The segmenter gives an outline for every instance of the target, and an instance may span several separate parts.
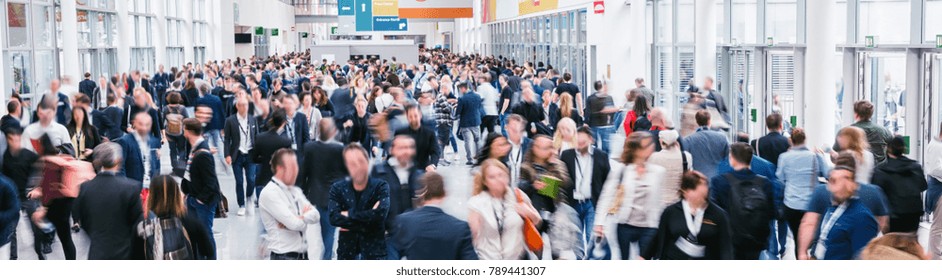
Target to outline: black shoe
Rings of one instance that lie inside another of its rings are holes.
[[[42,246],[42,250],[43,254],[50,254],[52,253],[51,242],[43,242],[41,246]]]
[[[473,165],[473,162],[472,161],[468,161],[467,160],[466,165]]]

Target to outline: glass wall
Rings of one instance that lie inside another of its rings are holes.
[[[131,41],[131,69],[127,70],[140,70],[146,72],[153,72],[155,69],[155,51],[152,38],[154,36],[153,31],[156,18],[151,7],[152,0],[130,0],[129,22],[128,26],[133,28],[134,37]]]
[[[57,73],[57,64],[55,51],[55,14],[51,2],[47,0],[23,0],[17,1],[11,0],[9,1],[0,1],[4,7],[5,13],[2,13],[2,18],[5,23],[3,33],[3,58],[6,69],[4,80],[7,87],[4,94],[9,97],[13,92],[28,96],[37,93],[38,89],[46,88]]]
[[[926,11],[924,15],[925,22],[924,26],[925,36],[925,41],[934,43],[937,35],[942,35],[942,17],[939,16],[939,12],[942,11],[942,0],[926,0],[924,10]]]
[[[911,5],[910,0],[859,0],[858,31],[857,38],[859,43],[864,44],[866,36],[875,36],[876,44],[905,44],[910,42],[910,32]],[[928,13],[926,17],[937,17],[937,14]]]
[[[586,58],[586,9],[578,9],[539,16],[490,24],[491,41],[489,44],[494,56],[508,58],[515,60],[519,66],[527,62],[534,62],[535,67],[540,62],[545,64],[547,68],[551,67],[561,73],[571,73],[573,78],[573,84],[579,86],[581,91],[588,92],[586,88],[588,78],[586,72],[587,67]]]
[[[785,43],[798,43],[802,41],[797,38],[797,0],[766,0],[766,18],[765,31],[766,37],[773,37],[774,44]]]
[[[732,9],[731,44],[756,44],[757,42],[757,18],[757,5],[756,0],[732,0]]]
[[[117,16],[114,6],[114,0],[94,0],[96,1],[77,2],[77,22],[79,57],[82,73],[91,73],[92,77],[105,76],[110,76],[116,73],[117,64],[117,54],[116,50],[118,41]]]
[[[207,37],[209,36],[208,31],[206,0],[192,0],[193,6],[193,30],[194,62],[197,63],[206,63],[206,47]]]
[[[166,65],[175,66],[184,64],[184,60],[183,35],[185,31],[184,21],[182,17],[182,11],[185,7],[181,6],[181,0],[163,0],[166,6],[165,10],[166,26],[167,24],[166,33]]]

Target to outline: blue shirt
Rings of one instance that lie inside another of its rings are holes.
[[[887,216],[889,212],[888,201],[880,188],[874,185],[868,184],[860,184],[857,194],[861,203],[866,207],[873,216]],[[831,195],[825,184],[819,184],[815,189],[811,199],[808,211],[824,215],[830,206],[832,206]]]
[[[693,169],[703,173],[706,177],[711,178],[719,174],[717,168],[729,155],[729,144],[727,138],[724,134],[701,127],[695,133],[688,136],[682,140],[682,144],[686,151],[691,153]]]
[[[861,201],[857,199],[851,199],[844,213],[838,218],[828,233],[824,245],[826,249],[823,260],[853,260],[858,254],[871,240],[877,236],[878,230],[878,224],[873,215]],[[836,210],[838,206],[829,206],[826,213],[832,213]],[[825,221],[823,219],[825,215],[822,215],[822,220],[819,226],[818,236]]]
[[[225,117],[224,115],[222,102],[220,98],[211,94],[207,94],[197,100],[197,105],[204,105],[210,107],[213,111],[211,120],[206,127],[207,130],[220,130],[224,128]]]
[[[792,209],[804,211],[808,211],[810,202],[816,186],[818,185],[817,177],[828,177],[830,167],[825,161],[824,157],[816,154],[805,147],[797,147],[779,156],[778,167],[776,173],[777,177],[784,183],[784,205]],[[817,166],[813,163],[817,159]]]

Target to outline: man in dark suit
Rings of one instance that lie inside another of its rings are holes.
[[[414,140],[408,135],[398,135],[392,140],[390,155],[389,159],[376,164],[373,168],[371,173],[376,178],[385,181],[389,187],[389,198],[390,202],[389,211],[385,220],[387,230],[392,230],[397,216],[407,212],[414,208],[413,204],[417,196],[416,194],[419,188],[419,179],[424,172],[412,161],[416,153],[416,145]],[[401,259],[400,254],[396,248],[389,242],[387,245],[387,258],[391,260],[396,260]],[[394,233],[390,231],[387,238],[390,238]]]
[[[226,121],[224,129],[224,150],[226,163],[231,166],[236,182],[236,189],[237,201],[239,206],[238,215],[241,216],[245,215],[245,198],[247,189],[249,198],[253,195],[255,187],[254,185],[257,165],[248,158],[253,147],[258,129],[256,122],[256,118],[248,115],[248,108],[249,100],[244,96],[240,96],[236,102],[237,113],[229,117]]]
[[[124,165],[119,170],[119,174],[123,174],[128,178],[138,182],[139,185],[144,186],[148,185],[152,177],[159,174],[160,165],[156,162],[159,156],[157,151],[160,147],[159,140],[150,135],[151,123],[151,117],[146,113],[142,112],[134,115],[132,124],[133,128],[132,132],[125,135],[113,141],[121,146],[123,153],[122,157]]]
[[[135,89],[139,87],[143,88],[149,93],[153,96],[153,91],[147,79],[143,79],[141,72],[139,70],[135,70],[127,79],[126,83],[128,87],[128,91],[131,92]]]
[[[252,150],[250,150],[250,157],[254,163],[258,164],[258,172],[255,182],[255,193],[256,197],[272,178],[273,174],[270,164],[271,156],[279,149],[291,147],[291,141],[280,135],[284,129],[286,115],[284,109],[276,109],[269,115],[269,124],[270,130],[257,135],[255,144]],[[258,206],[256,200],[256,207]]]
[[[339,260],[352,260],[356,259],[375,260],[385,259],[387,254],[385,221],[389,208],[390,201],[388,184],[383,180],[369,177],[370,165],[367,151],[358,144],[354,143],[347,146],[343,152],[345,165],[350,173],[350,178],[335,183],[331,186],[328,209],[330,222],[333,226],[341,228],[338,240],[337,256]]]
[[[96,110],[92,112],[93,122],[101,135],[102,136],[113,141],[124,135],[124,132],[121,128],[121,119],[123,115],[123,109],[116,104],[117,98],[114,93],[107,93],[107,102],[108,106],[102,110]]]
[[[292,140],[291,148],[299,151],[303,154],[304,145],[309,141],[309,127],[306,116],[303,113],[297,112],[298,101],[296,95],[284,95],[281,99],[281,103],[286,113],[286,125],[282,135]],[[299,160],[303,160],[303,158],[299,158]]]
[[[410,260],[477,260],[478,258],[473,246],[470,228],[467,223],[443,212],[441,206],[446,195],[442,176],[436,173],[431,172],[424,175],[421,179],[422,207],[399,216],[394,225],[394,237],[391,241],[404,258]]]
[[[196,108],[205,107],[211,109],[211,117],[204,127],[204,136],[210,146],[218,150],[219,157],[223,157],[223,149],[219,147],[223,145],[223,140],[220,132],[224,129],[225,119],[223,103],[219,97],[209,94],[209,90],[207,85],[204,84],[199,86],[200,97],[197,101]]]
[[[190,154],[182,184],[182,190],[186,197],[187,210],[195,214],[208,231],[212,231],[213,223],[217,206],[222,198],[216,173],[215,162],[208,144],[202,136],[202,123],[196,119],[184,119],[184,136],[191,147]],[[215,241],[212,237],[212,244],[215,249]]]
[[[483,110],[482,103],[482,98],[476,93],[469,90],[467,83],[458,83],[458,89],[462,96],[459,98],[455,113],[459,120],[459,132],[465,143],[466,157],[466,165],[473,165],[473,159],[476,155],[477,149],[482,145],[478,144],[480,139],[480,126],[482,119]]]
[[[611,168],[607,154],[599,148],[591,147],[594,142],[592,131],[587,127],[580,127],[577,134],[577,148],[562,151],[560,158],[565,164],[573,182],[573,188],[566,188],[566,197],[569,201],[569,205],[574,207],[583,225],[581,229],[585,237],[585,242],[592,242],[590,237],[594,223],[595,208],[603,187]],[[577,258],[578,254],[587,252],[577,252]]]
[[[334,121],[330,118],[324,118],[319,121],[319,139],[306,144],[304,148],[305,155],[302,161],[302,165],[297,183],[304,191],[308,200],[314,204],[322,217],[320,221],[322,238],[324,245],[323,261],[333,259],[333,243],[336,228],[332,226],[327,218],[329,214],[327,209],[330,186],[335,182],[340,180],[349,175],[343,162],[338,160],[343,158],[343,145],[334,139],[337,133]]]
[[[151,79],[150,83],[153,87],[155,93],[153,97],[157,106],[162,108],[166,101],[165,97],[167,88],[168,88],[171,81],[170,75],[164,71],[164,66],[165,65],[161,64],[158,66],[158,70]]]
[[[422,113],[418,105],[410,104],[405,107],[407,119],[409,123],[408,127],[400,129],[394,135],[403,135],[410,136],[414,141],[415,154],[414,161],[417,168],[430,172],[435,170],[442,152],[436,137],[436,131],[429,127],[422,125]]]
[[[768,161],[777,166],[780,155],[788,151],[791,146],[789,139],[783,135],[783,118],[781,114],[777,113],[773,113],[766,117],[766,125],[769,131],[767,135],[759,138],[759,139],[752,141],[751,146],[758,156]]]
[[[20,117],[22,114],[21,105],[19,101],[15,100],[12,100],[7,103],[7,108],[8,114],[0,118],[0,131],[4,131],[10,128],[20,128],[22,131],[22,126],[20,122]]]
[[[92,80],[91,79],[91,73],[87,72],[84,74],[84,78],[79,84],[79,92],[80,92],[86,95],[86,96],[93,97],[97,87],[96,83]]]
[[[132,246],[135,235],[133,230],[142,217],[141,187],[138,182],[116,175],[121,168],[122,154],[120,145],[113,143],[104,143],[95,148],[94,155],[94,163],[102,168],[95,178],[82,184],[78,197],[74,200],[72,212],[73,220],[87,233],[90,240],[88,260],[126,260],[132,257]]]

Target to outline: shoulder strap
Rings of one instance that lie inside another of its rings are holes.
[[[679,146],[682,159],[682,163],[683,165],[682,167],[685,174],[688,170],[688,160],[685,151],[683,147],[682,140],[681,142],[679,138],[677,142]]]
[[[818,178],[818,154],[813,151],[812,152],[812,162],[813,160],[812,166],[812,170],[811,183],[810,188],[811,186],[812,190],[817,186]]]

